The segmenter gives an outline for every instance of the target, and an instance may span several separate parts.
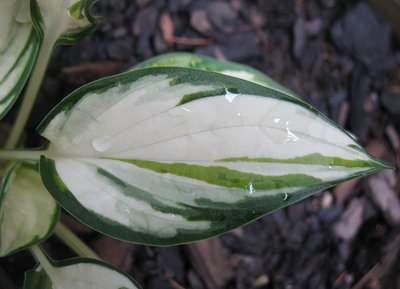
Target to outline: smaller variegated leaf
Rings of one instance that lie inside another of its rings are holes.
[[[16,163],[5,176],[0,187],[0,256],[4,256],[38,243],[46,239],[53,231],[58,220],[59,212],[59,208],[56,202],[48,192],[41,182],[40,176],[35,165],[28,163]]]
[[[15,102],[26,82],[28,78],[36,58],[39,45],[39,39],[34,30],[30,15],[29,0],[8,0],[1,3],[0,16],[1,21],[0,30],[0,118],[1,120]]]
[[[56,44],[72,44],[80,40],[88,35],[94,30],[96,25],[98,22],[98,18],[92,16],[90,12],[91,6],[98,0],[31,0],[32,18],[36,29],[41,39],[46,45],[50,44],[52,46]]]
[[[50,279],[44,270],[39,266],[36,269],[27,271],[25,272],[25,276],[23,289],[52,289],[52,283]]]
[[[149,59],[136,65],[134,69],[149,67],[165,66],[180,67],[184,67],[216,72],[235,77],[250,81],[276,90],[291,96],[298,97],[291,91],[273,80],[264,73],[249,66],[233,62],[220,60],[211,57],[189,53],[184,53],[173,53],[157,56]]]
[[[218,73],[186,68],[156,67],[141,69],[97,81],[80,88],[62,101],[45,119],[38,130],[50,143],[40,160],[40,171],[44,184],[61,205],[82,222],[108,235],[133,242],[160,245],[184,243],[217,235],[245,224],[268,213],[300,200],[314,193],[344,181],[388,167],[369,155],[345,132],[312,107],[300,100],[264,86]]]
[[[90,288],[103,289],[139,289],[141,288],[129,275],[115,267],[103,262],[96,260],[84,258],[75,258],[58,262],[51,259],[39,248],[34,248],[33,253],[41,264],[36,269],[26,272],[24,284],[24,289],[86,289]]]

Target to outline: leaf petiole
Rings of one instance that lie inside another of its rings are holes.
[[[54,274],[53,266],[51,264],[48,258],[39,246],[40,245],[35,245],[30,248],[30,249],[32,253],[36,259],[40,264],[48,276],[51,278]]]
[[[90,248],[79,238],[66,226],[60,222],[57,226],[55,232],[56,235],[70,248],[81,257],[89,258],[98,260],[102,259]]]
[[[39,161],[41,155],[43,154],[44,150],[0,150],[0,159],[3,160],[22,160]]]

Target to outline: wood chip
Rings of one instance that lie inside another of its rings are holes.
[[[177,37],[174,35],[174,31],[175,27],[173,23],[172,19],[169,13],[167,12],[163,12],[160,18],[160,26],[163,36],[164,40],[169,43],[175,43],[180,44],[197,46],[208,45],[214,43],[214,40],[210,38],[193,38]]]
[[[123,64],[122,62],[108,61],[102,61],[100,62],[94,62],[81,64],[76,66],[66,67],[61,70],[61,76],[66,83],[73,85],[81,85],[91,81],[112,75],[116,74],[122,68]]]
[[[144,246],[145,251],[148,257],[152,258],[156,255],[155,254],[153,250],[150,246]]]
[[[80,222],[76,219],[67,213],[63,212],[62,211],[61,218],[61,222],[74,232],[80,234],[89,234],[94,232],[94,230],[88,227],[84,224]]]
[[[204,10],[198,9],[199,10],[194,10],[191,15],[190,20],[191,26],[198,31],[207,35],[209,33],[214,29],[208,19],[206,12]]]
[[[363,289],[367,288],[376,289],[385,289],[384,285],[385,277],[388,277],[391,271],[396,270],[396,267],[399,261],[400,253],[400,236],[399,234],[395,236],[385,248],[385,253],[380,262],[378,263],[366,274],[364,276],[352,289]]]
[[[267,286],[270,282],[270,279],[268,275],[264,274],[260,275],[254,282],[253,285],[255,288],[259,288]]]
[[[343,101],[340,105],[338,117],[338,122],[339,126],[344,127],[345,127],[348,118],[350,107],[350,105],[348,101]]]
[[[379,207],[383,214],[387,222],[391,225],[396,227],[400,225],[400,202],[397,196],[394,191],[394,189],[396,182],[396,177],[393,171],[387,170],[376,173],[369,178],[368,179],[368,192],[375,204]]]
[[[125,242],[103,235],[96,242],[94,246],[95,251],[99,256],[102,260],[120,268],[125,271],[127,271],[130,269],[133,262],[133,251],[135,247],[135,244]]]
[[[391,144],[395,151],[396,159],[396,165],[398,169],[400,166],[400,137],[395,127],[391,124],[386,127],[385,132]],[[398,176],[398,186],[400,189],[400,176]]]
[[[385,16],[391,23],[393,29],[398,41],[400,41],[400,28],[398,24],[399,24],[400,12],[400,1],[398,0],[389,0],[385,1],[377,0],[369,0],[369,2],[382,12]]]
[[[336,204],[340,205],[345,203],[353,194],[355,191],[356,186],[357,186],[360,181],[360,179],[353,179],[349,181],[348,181],[337,186],[333,189],[333,196],[334,194]]]
[[[178,289],[185,289],[184,287],[174,280],[173,279],[169,279],[168,282],[173,288]]]
[[[387,148],[381,139],[372,139],[367,143],[366,148],[367,152],[373,156],[377,158],[381,158],[386,155],[388,154]]]
[[[360,198],[354,198],[347,207],[345,211],[341,216],[339,220],[334,224],[333,229],[334,232],[337,237],[345,241],[350,241],[355,237],[359,230],[361,226],[363,221],[364,203],[364,199]]]
[[[396,128],[391,124],[386,127],[385,132],[389,139],[392,145],[396,150],[400,148],[400,137],[398,133],[397,132]]]
[[[201,241],[186,245],[185,248],[189,257],[190,262],[202,280],[206,285],[208,289],[214,289],[223,288],[226,283],[233,277],[233,270],[228,260],[223,252],[223,248],[219,238],[212,238],[212,239]]]
[[[171,17],[169,13],[165,12],[161,14],[160,21],[160,28],[162,32],[164,40],[167,42],[168,42],[172,43],[174,38],[174,25]]]
[[[262,28],[266,23],[266,18],[264,13],[258,9],[257,8],[257,7],[252,5],[251,7],[250,5],[250,19],[252,26],[253,27],[257,29],[262,29]]]

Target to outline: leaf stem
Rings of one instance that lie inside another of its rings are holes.
[[[50,278],[52,280],[53,270],[54,272],[53,267],[50,262],[48,258],[39,246],[40,245],[34,245],[29,248],[34,256],[43,268],[44,270]]]
[[[37,95],[44,77],[49,60],[51,56],[54,45],[54,41],[49,41],[49,39],[44,39],[41,46],[35,66],[32,72],[29,80],[27,86],[24,96],[23,101],[19,110],[17,118],[10,134],[4,147],[7,149],[15,148],[18,143],[23,131],[29,117]]]
[[[57,226],[55,232],[56,235],[69,247],[80,256],[83,257],[99,260],[101,260],[101,258],[90,248],[79,238],[73,233],[70,229],[60,222]]]
[[[0,150],[0,159],[7,160],[28,160],[39,161],[40,157],[45,151],[43,150]]]

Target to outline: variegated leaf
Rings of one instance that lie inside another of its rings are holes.
[[[44,270],[40,267],[37,268],[33,270],[30,270],[25,272],[24,286],[23,289],[52,289],[52,283],[50,279]]]
[[[59,207],[42,183],[36,166],[28,163],[18,163],[13,166],[11,170],[6,174],[0,187],[0,256],[4,256],[38,243],[47,238],[53,231],[58,220],[59,212]]]
[[[29,4],[29,0],[9,0],[1,2],[0,17],[1,21],[0,30],[0,120],[5,115],[14,103],[19,95],[29,75],[35,60],[39,45],[39,39],[34,30],[30,15]]]
[[[45,119],[39,127],[39,132],[51,142],[40,160],[40,170],[44,184],[63,207],[84,223],[106,234],[125,240],[147,244],[166,245],[188,242],[217,235],[245,224],[265,214],[300,200],[314,193],[344,181],[382,169],[387,167],[370,156],[346,133],[312,107],[302,101],[272,89],[243,80],[216,73],[184,68],[157,67],[137,70],[91,83],[79,89],[63,100]]]
[[[90,8],[97,0],[11,0],[9,1],[3,1],[0,11],[0,18],[2,24],[0,28],[0,119],[6,114],[18,97],[25,83],[28,78],[39,52],[39,46],[42,44],[41,56],[39,65],[47,66],[47,61],[41,61],[48,58],[55,44],[71,44],[76,42],[92,32],[98,20],[90,14]]]
[[[90,14],[90,7],[98,0],[31,0],[32,18],[36,29],[40,37],[44,43],[52,45],[57,44],[72,44],[82,39],[93,31],[98,21],[98,19]]]
[[[298,97],[291,91],[273,80],[268,76],[262,72],[249,66],[233,62],[218,60],[214,58],[196,54],[188,53],[171,53],[154,57],[147,60],[136,65],[133,69],[148,67],[167,66],[184,67],[216,72],[250,81],[276,90],[291,96]]]
[[[33,253],[40,263],[40,266],[33,270],[28,271],[25,276],[24,289],[87,289],[91,288],[102,289],[140,289],[141,287],[127,274],[117,268],[106,263],[95,260],[83,258],[77,258],[56,262],[45,255],[39,248],[34,248]]]

